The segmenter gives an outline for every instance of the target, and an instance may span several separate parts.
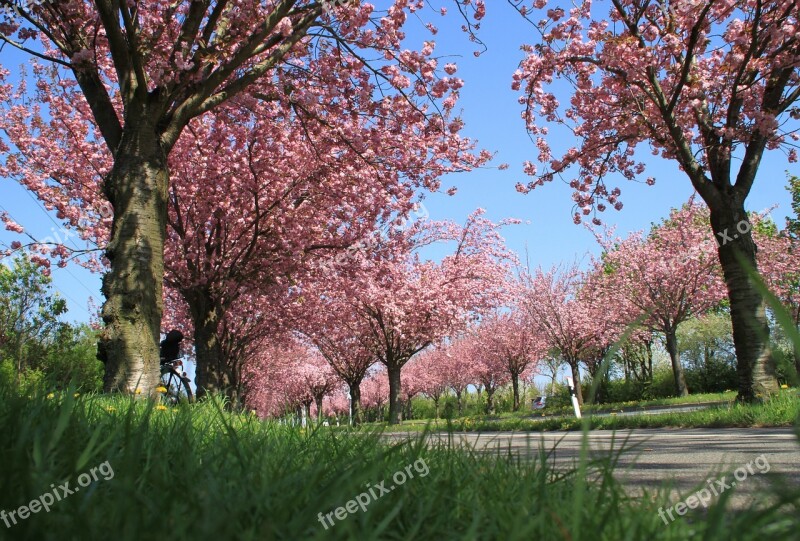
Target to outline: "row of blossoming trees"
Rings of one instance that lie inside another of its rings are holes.
[[[350,409],[358,421],[362,406],[379,409],[388,403],[390,419],[398,421],[404,404],[409,417],[412,397],[422,394],[432,400],[437,417],[442,396],[454,394],[459,414],[469,388],[485,394],[486,413],[494,411],[494,395],[500,387],[510,386],[514,410],[520,409],[520,383],[542,373],[545,362],[568,365],[577,386],[578,398],[582,403],[581,376],[588,374],[594,382],[608,376],[607,364],[615,347],[627,356],[632,349],[649,346],[660,338],[671,361],[677,395],[689,394],[679,353],[678,328],[683,322],[726,307],[725,289],[708,224],[708,208],[692,200],[649,231],[618,239],[607,233],[597,235],[603,250],[585,271],[572,266],[512,274],[504,273],[502,244],[494,244],[494,257],[469,262],[469,230],[483,232],[475,238],[488,248],[494,226],[474,215],[460,234],[454,255],[445,257],[437,275],[424,278],[429,285],[437,278],[436,287],[418,290],[422,270],[408,271],[421,263],[413,257],[410,267],[396,267],[396,252],[382,263],[375,263],[375,252],[370,252],[369,265],[359,259],[348,261],[346,275],[330,273],[322,290],[314,291],[310,307],[322,317],[301,317],[297,336],[286,350],[273,350],[254,377],[258,383],[255,403],[262,413],[277,414],[316,402],[317,413],[346,413]],[[763,277],[795,319],[798,312],[797,286],[800,273],[797,239],[778,230],[772,222],[752,215]],[[417,223],[412,233],[403,232],[404,243],[425,231],[424,239],[431,240],[431,229],[441,235],[441,229]],[[277,379],[267,371],[294,359],[301,363]],[[481,298],[469,296],[475,285],[480,287]],[[455,240],[456,228],[443,238]],[[329,395],[329,407],[323,407],[321,399]],[[446,284],[463,284],[448,292]],[[448,267],[459,272],[446,275]],[[652,355],[648,375],[652,379]]]
[[[419,353],[436,344],[500,355],[514,389],[529,366],[555,351],[579,379],[581,366],[594,376],[602,373],[602,360],[619,338],[649,340],[648,333],[662,334],[673,361],[677,392],[685,393],[675,331],[682,322],[729,297],[743,400],[776,388],[768,347],[769,328],[762,297],[744,267],[757,263],[787,303],[796,292],[791,258],[781,260],[783,237],[756,238],[744,207],[764,152],[796,141],[799,44],[794,6],[786,0],[753,3],[675,2],[614,2],[599,16],[588,1],[546,10],[540,22],[533,15],[548,2],[512,3],[530,22],[541,43],[529,47],[512,86],[524,92],[526,128],[536,137],[543,172],[527,162],[528,191],[572,169],[576,220],[611,206],[621,208],[620,189],[605,186],[611,174],[639,179],[645,168],[633,155],[639,143],[678,163],[710,210],[709,219],[674,216],[646,238],[603,239],[605,254],[590,270],[533,271],[508,278],[511,257],[500,244],[496,226],[474,214],[467,223],[398,227],[413,210],[418,190],[439,190],[441,175],[478,168],[490,158],[460,134],[457,66],[437,60],[433,38],[406,49],[406,20],[426,8],[423,1],[395,0],[383,11],[365,2],[181,0],[28,2],[0,1],[0,41],[34,59],[28,70],[0,69],[0,175],[17,180],[103,255],[85,263],[105,269],[101,355],[106,364],[105,390],[129,392],[157,387],[159,331],[180,324],[190,331],[197,356],[199,394],[223,390],[235,401],[258,400],[260,374],[284,374],[276,357],[294,357],[293,332],[315,347],[356,397],[368,367],[377,361],[387,369],[389,418],[399,420],[404,367]],[[459,345],[477,327],[518,325],[506,344]],[[565,124],[581,144],[554,158],[545,124]],[[33,241],[29,245],[44,266],[47,253],[61,263],[83,254],[65,245]],[[454,2],[471,36],[486,12],[483,0]],[[559,77],[574,86],[563,107],[549,87]],[[420,255],[434,243],[449,253],[436,264]],[[8,230],[24,231],[6,211],[0,217]],[[693,249],[712,232],[721,243]]]

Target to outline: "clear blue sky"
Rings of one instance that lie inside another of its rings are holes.
[[[514,217],[523,220],[523,224],[505,229],[506,243],[524,259],[526,251],[532,266],[549,266],[561,262],[584,261],[586,253],[598,253],[598,247],[590,232],[572,222],[571,188],[557,180],[526,195],[517,194],[514,185],[527,180],[520,170],[523,160],[535,161],[536,149],[526,134],[517,93],[510,89],[511,77],[521,58],[520,44],[536,40],[532,30],[505,1],[492,1],[478,34],[489,49],[477,59],[472,53],[477,48],[459,29],[460,24],[453,3],[443,0],[436,5],[448,6],[450,13],[446,18],[426,10],[421,13],[422,22],[433,22],[441,30],[435,38],[438,53],[459,64],[458,74],[465,82],[460,103],[466,124],[465,133],[479,140],[479,146],[497,153],[492,167],[466,174],[447,177],[443,180],[443,190],[456,185],[458,193],[451,197],[444,194],[428,194],[424,204],[431,218],[462,221],[477,207],[484,207],[490,220]],[[607,224],[616,226],[618,235],[647,228],[668,214],[669,210],[685,202],[692,192],[688,179],[670,162],[648,157],[649,168],[645,176],[654,175],[658,181],[652,188],[640,183],[621,181],[623,211],[605,211],[603,218]],[[790,211],[788,194],[785,189],[787,169],[794,172],[781,152],[770,152],[766,156],[748,203],[748,209],[762,210],[778,204],[772,215],[780,224]],[[7,179],[0,179],[0,205],[37,236],[53,235],[57,222],[26,192]],[[53,269],[55,285],[66,296],[70,310],[69,319],[88,320],[87,300],[90,295],[100,303],[100,278],[76,267]],[[420,23],[411,19],[407,46],[418,47],[423,39],[431,39]],[[550,140],[555,152],[576,143],[566,138]],[[8,243],[18,237],[2,230],[0,242]],[[13,65],[5,50],[0,64]],[[509,170],[501,171],[495,167],[503,163],[510,164]]]

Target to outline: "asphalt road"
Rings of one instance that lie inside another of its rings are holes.
[[[612,431],[593,431],[589,433],[590,457],[600,457],[618,453],[619,467],[615,470],[617,478],[633,493],[651,492],[667,483],[672,487],[671,498],[676,501],[702,488],[716,488],[720,492],[735,489],[731,502],[735,507],[749,505],[758,489],[766,483],[784,483],[791,487],[800,488],[800,442],[792,429],[775,428],[765,429],[670,429],[661,428]],[[556,467],[571,467],[579,457],[582,437],[581,432],[548,432],[540,433],[495,432],[491,433],[453,433],[453,442],[487,452],[515,453],[529,457],[537,456],[540,445],[550,453]],[[446,441],[448,434],[431,434],[432,441]],[[396,433],[395,438],[408,437]]]

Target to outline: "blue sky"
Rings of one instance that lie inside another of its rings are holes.
[[[459,189],[456,195],[428,194],[423,204],[432,219],[450,219],[462,222],[477,206],[486,209],[488,218],[495,220],[511,217],[522,219],[522,224],[506,228],[504,233],[509,247],[531,262],[532,266],[585,261],[587,252],[598,253],[598,246],[590,232],[572,222],[572,190],[565,184],[556,180],[525,195],[517,193],[514,187],[517,182],[527,182],[521,165],[524,160],[535,161],[536,149],[526,134],[517,93],[510,89],[511,77],[522,56],[519,46],[536,38],[532,28],[504,1],[492,1],[479,33],[488,50],[476,59],[472,53],[477,48],[458,28],[460,24],[452,2],[442,1],[436,5],[449,6],[450,13],[446,18],[426,10],[420,15],[423,22],[433,22],[441,30],[435,38],[437,54],[459,64],[458,74],[465,82],[460,101],[466,126],[464,133],[479,140],[480,147],[497,153],[492,166],[471,173],[445,177],[442,191],[453,185]],[[620,181],[624,209],[606,211],[602,217],[607,224],[616,226],[618,235],[647,228],[668,214],[669,210],[685,202],[693,192],[688,179],[673,163],[647,156],[648,170],[644,176],[654,175],[658,181],[651,187],[636,182]],[[785,189],[787,170],[792,171],[782,152],[767,152],[748,204],[750,210],[763,210],[778,204],[772,215],[780,224],[790,212],[789,196]],[[7,179],[0,179],[0,205],[39,238],[58,233],[58,224],[29,193]],[[69,319],[88,321],[87,299],[90,295],[100,303],[100,277],[75,266],[64,269],[53,268],[54,285],[68,300]],[[408,47],[420,47],[422,39],[431,39],[418,22],[409,20]],[[559,138],[550,141],[556,155],[558,150],[576,144],[567,138]],[[18,64],[17,57],[4,49],[0,63],[8,67]],[[8,243],[19,237],[2,230],[0,243]],[[510,169],[502,171],[496,167],[507,162]]]

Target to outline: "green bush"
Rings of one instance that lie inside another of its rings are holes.
[[[704,393],[715,393],[738,388],[738,379],[735,365],[731,364],[725,360],[721,360],[716,358],[712,358],[703,365],[695,366],[690,366],[685,369],[685,377],[688,388],[691,394]]]

